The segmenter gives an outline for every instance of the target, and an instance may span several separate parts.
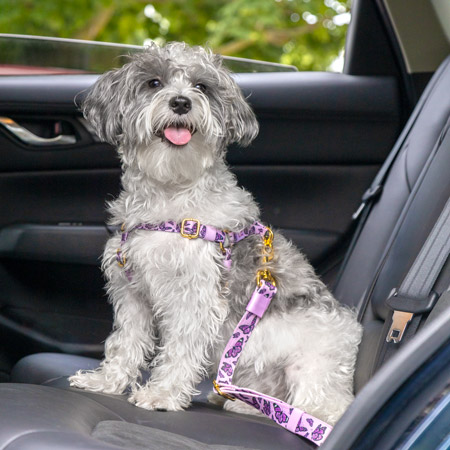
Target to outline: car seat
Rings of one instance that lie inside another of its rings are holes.
[[[141,410],[128,403],[126,397],[97,394],[68,387],[67,379],[76,369],[96,367],[98,361],[77,356],[54,354],[35,354],[20,360],[12,371],[12,383],[0,384],[0,447],[17,448],[83,448],[102,449],[122,447],[129,448],[177,448],[222,449],[256,448],[261,449],[292,448],[313,448],[313,444],[285,431],[264,418],[234,414],[207,403],[205,393],[212,388],[204,381],[200,386],[203,392],[186,412],[162,412]],[[450,136],[448,132],[450,107],[450,57],[445,60],[428,85],[397,143],[397,155],[375,200],[351,247],[333,293],[339,300],[357,309],[364,328],[355,377],[355,393],[361,392],[354,404],[358,406],[360,396],[378,395],[370,386],[380,384],[380,376],[373,376],[378,369],[380,349],[385,341],[386,324],[390,321],[391,313],[385,302],[391,290],[399,286],[420,251],[450,194]],[[407,360],[434,332],[430,325],[408,343],[401,343],[399,354],[387,362],[381,371],[397,373],[396,382],[400,383],[409,372],[401,370]],[[447,263],[433,288],[440,294],[447,289],[450,281],[450,269]],[[343,438],[339,422],[324,447],[333,448],[332,439]],[[434,334],[443,337],[449,328],[437,320]],[[353,414],[353,405],[340,421],[347,424],[346,416]],[[419,329],[426,320],[423,315]]]

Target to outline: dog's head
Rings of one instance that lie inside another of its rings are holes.
[[[182,43],[172,43],[162,47],[152,44],[141,53],[134,55],[129,63],[120,68],[106,73],[100,77],[88,94],[82,106],[86,118],[91,123],[102,140],[119,147],[124,162],[128,167],[136,163],[137,167],[160,181],[191,180],[213,164],[216,159],[222,157],[226,145],[234,142],[246,146],[255,138],[258,132],[258,126],[255,116],[227,69],[223,67],[221,57],[201,47],[190,47]]]

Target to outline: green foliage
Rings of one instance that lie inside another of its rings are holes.
[[[210,45],[216,52],[228,55],[295,65],[301,70],[325,70],[343,49],[347,25],[339,22],[349,10],[349,0],[108,0],[0,0],[0,32],[94,40],[142,45],[146,39],[155,39],[161,42],[183,40],[191,44]]]

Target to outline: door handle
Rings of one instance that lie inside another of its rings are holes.
[[[59,145],[76,144],[76,137],[73,135],[66,135],[62,134],[52,138],[43,138],[34,134],[34,133],[21,126],[13,120],[11,118],[0,116],[0,125],[4,127],[21,141],[27,144],[37,146],[50,146]]]

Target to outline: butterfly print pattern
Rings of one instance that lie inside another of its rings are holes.
[[[224,362],[221,368],[222,371],[226,374],[231,377],[233,374],[233,366],[230,364],[226,362]]]
[[[257,319],[257,318],[255,315],[250,325],[243,325],[239,326],[239,328],[243,333],[247,335],[253,331],[254,330]]]
[[[239,339],[225,355],[226,358],[236,357],[237,356],[241,353],[244,340],[242,337],[241,339]]]
[[[311,416],[305,418],[303,417],[308,415],[305,413],[298,423],[295,432],[300,435],[304,437],[308,438],[316,443],[325,439],[326,436],[328,435],[332,428],[317,419],[311,417]]]
[[[252,226],[248,228],[248,227],[238,232],[236,232],[230,233],[230,238],[234,244],[244,239],[249,236],[253,235],[257,235],[264,236],[268,229],[263,225],[258,222],[255,222]]]
[[[314,441],[319,441],[323,439],[325,431],[326,431],[327,427],[323,427],[320,425],[318,425],[316,429],[313,432],[311,436]]]
[[[278,423],[280,424],[287,423],[289,420],[289,416],[284,412],[283,411],[280,406],[275,403],[274,402],[273,406],[275,414],[275,417]]]

